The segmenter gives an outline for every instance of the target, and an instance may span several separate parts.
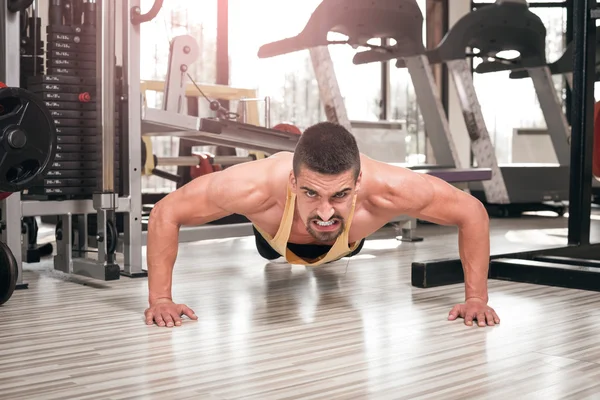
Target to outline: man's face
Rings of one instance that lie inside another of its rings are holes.
[[[355,182],[353,170],[336,175],[326,175],[318,173],[303,167],[297,177],[291,171],[290,180],[293,190],[296,194],[296,206],[300,217],[305,223],[308,232],[316,239],[323,242],[329,242],[335,240],[343,231],[351,210],[354,194],[359,190],[361,177]]]

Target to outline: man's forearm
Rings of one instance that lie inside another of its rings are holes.
[[[147,239],[147,254],[148,274],[149,296],[149,303],[152,304],[157,300],[163,298],[172,299],[172,282],[173,268],[177,257],[179,236],[179,225],[173,222],[163,213],[157,209],[150,217],[149,221]]]
[[[465,287],[465,299],[476,298],[488,302],[488,291],[487,287],[490,253],[489,219],[486,211],[482,206],[478,206],[473,211],[468,220],[459,226],[459,253],[463,264]]]

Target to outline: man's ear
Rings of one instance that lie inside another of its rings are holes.
[[[355,187],[355,191],[357,191],[357,193],[360,189],[362,180],[362,171],[360,171],[357,179]]]

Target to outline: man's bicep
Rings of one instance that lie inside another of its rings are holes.
[[[232,167],[222,171],[216,172],[199,177],[190,182],[177,191],[172,193],[164,200],[172,210],[174,218],[180,225],[195,225],[207,223],[235,213],[244,215],[252,211],[254,199],[252,195],[254,182],[246,177],[244,172],[237,168]]]
[[[455,225],[460,223],[476,201],[470,195],[439,178],[427,174],[411,171],[404,175],[403,181],[397,193],[399,206],[404,208],[404,213],[413,217],[442,225]]]

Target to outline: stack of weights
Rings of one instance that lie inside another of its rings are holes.
[[[96,3],[91,1],[83,3],[50,0],[49,23],[47,30],[46,67],[44,75],[30,76],[27,82],[27,88],[41,97],[50,111],[57,129],[57,150],[55,160],[41,186],[29,189],[27,194],[52,199],[90,199],[95,191],[101,188],[102,170],[102,133],[98,126],[96,74]],[[118,106],[121,95],[120,85],[115,82],[116,97],[115,108],[115,191],[119,193],[119,155],[120,119]],[[75,9],[73,4],[82,4],[83,8]]]

